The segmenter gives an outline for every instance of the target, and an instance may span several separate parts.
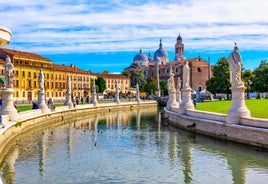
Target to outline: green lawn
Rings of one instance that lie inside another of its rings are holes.
[[[28,110],[32,110],[32,105],[20,105],[22,106],[18,105],[17,108],[19,112],[27,111]],[[56,108],[58,106],[63,106],[63,104],[55,104]]]
[[[268,120],[268,99],[248,99],[250,100],[246,100],[246,105],[249,110],[250,110],[251,114],[252,117],[265,118],[267,118]],[[229,100],[221,100],[223,101],[219,101],[203,102],[197,103],[196,108],[198,110],[200,110],[214,112],[225,114],[227,114],[227,111],[230,109],[231,105],[231,101]],[[33,109],[32,108],[31,104],[26,106],[17,106],[17,107],[19,111],[20,112]],[[55,104],[56,108],[58,106],[63,106],[63,104]]]
[[[268,99],[249,99],[245,101],[246,103],[247,108],[250,110],[251,114],[252,117],[265,118],[267,118],[268,120]],[[223,101],[219,101],[203,102],[197,103],[196,108],[198,110],[200,110],[214,112],[225,114],[227,114],[227,111],[230,109],[231,105],[231,101],[229,100],[221,100]]]

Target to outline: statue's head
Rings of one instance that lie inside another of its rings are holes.
[[[234,49],[236,51],[240,50],[239,49],[236,42],[233,43],[235,44]]]
[[[11,62],[10,56],[8,54],[6,57],[6,62]]]

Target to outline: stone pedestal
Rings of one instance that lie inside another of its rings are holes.
[[[176,100],[176,90],[174,89],[170,89],[169,92],[169,96],[166,108],[170,110],[171,110],[172,107],[178,108],[179,106],[178,102]]]
[[[5,88],[1,90],[2,94],[2,108],[0,110],[0,115],[9,115],[9,120],[11,121],[15,121],[17,120],[17,116],[18,116],[17,110],[14,106],[13,97],[14,92],[13,88]]]
[[[250,112],[246,106],[245,103],[244,94],[245,96],[245,89],[244,85],[242,85],[238,87],[234,87],[230,88],[232,92],[232,105],[227,114],[226,119],[226,123],[234,124],[238,124],[240,120],[240,117],[250,117]]]
[[[95,106],[99,105],[98,104],[97,97],[96,93],[93,93],[92,95],[92,99],[91,104],[93,104]]]
[[[178,104],[180,104],[182,100],[181,99],[181,91],[179,90],[177,90],[176,97]]]
[[[38,102],[37,103],[40,110],[41,108],[41,112],[44,113],[48,112],[49,109],[48,108],[47,104],[45,102],[45,92],[43,90],[39,90],[38,93]]]
[[[120,104],[119,93],[116,93],[115,96],[115,100],[113,101],[117,104]]]
[[[72,94],[67,94],[66,97],[66,99],[64,103],[64,106],[68,106],[70,110],[71,109],[74,107],[72,102],[71,95]]]
[[[141,103],[141,99],[140,99],[139,95],[136,95],[136,99],[137,103]]]
[[[182,95],[182,101],[179,107],[179,114],[185,114],[186,110],[192,110],[194,109],[194,105],[192,100],[191,97],[191,93],[192,89],[189,87],[187,88],[185,88],[181,89]]]

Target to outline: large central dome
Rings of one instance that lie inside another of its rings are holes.
[[[165,49],[163,49],[162,42],[161,38],[160,40],[159,49],[155,51],[154,56],[154,61],[157,61],[157,57],[159,57],[161,61],[162,62],[158,64],[163,64],[167,62],[168,62],[168,55]]]

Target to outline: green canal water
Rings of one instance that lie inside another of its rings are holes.
[[[260,184],[268,182],[268,153],[255,148],[220,140],[213,138],[187,132],[171,126],[165,126],[160,112],[156,109],[140,109],[129,112],[120,112],[80,117],[70,120],[63,125],[25,133],[14,141],[10,150],[1,166],[1,176],[3,183],[30,184],[73,184],[120,183],[161,183],[165,184],[172,183],[193,183],[222,184],[231,183],[242,184],[247,183]]]

